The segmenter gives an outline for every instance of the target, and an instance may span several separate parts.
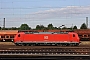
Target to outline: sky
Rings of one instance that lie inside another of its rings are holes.
[[[58,27],[62,25],[65,25],[67,27],[71,27],[76,25],[79,29],[81,25],[81,24],[86,23],[86,17],[88,17],[88,28],[90,28],[90,18],[89,20],[90,16],[90,0],[0,0],[0,26],[3,27],[3,21],[5,17],[5,27],[20,27],[22,23],[23,24],[28,24],[31,28],[35,28],[37,24],[38,25],[44,25],[46,28],[48,24],[53,24],[54,27]]]

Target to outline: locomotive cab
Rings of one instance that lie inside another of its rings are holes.
[[[21,32],[17,34],[14,39],[14,43],[17,45],[22,45],[22,42],[23,38],[22,38],[24,34],[24,32]]]
[[[72,39],[70,43],[72,44],[70,45],[78,46],[80,42],[80,38],[79,38],[77,33],[72,33],[72,38],[70,39]]]

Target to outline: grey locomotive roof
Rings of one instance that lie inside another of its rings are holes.
[[[25,34],[68,34],[68,32],[25,32]]]

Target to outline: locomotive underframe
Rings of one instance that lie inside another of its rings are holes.
[[[14,44],[17,46],[46,46],[44,45],[49,46],[78,46],[80,44],[77,42],[36,42],[38,43],[34,42],[28,42],[30,43],[26,42],[22,43],[24,42],[18,42]]]

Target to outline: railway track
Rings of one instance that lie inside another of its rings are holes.
[[[80,48],[76,47],[77,48],[70,47],[72,48],[31,48],[27,49],[29,48],[25,49],[1,49],[0,51],[0,55],[3,56],[8,56],[9,55],[14,56],[18,55],[19,56],[90,56],[90,48],[86,48],[84,47]]]
[[[24,59],[37,59],[41,60],[39,59],[43,60],[41,59],[57,60],[58,58],[58,60],[62,59],[67,60],[84,60],[82,59],[87,60],[89,60],[90,58],[90,43],[87,44],[86,42],[84,45],[84,43],[79,46],[16,46],[12,43],[8,42],[9,43],[3,43],[5,42],[1,43],[0,44],[0,60],[2,60],[7,59],[5,60],[10,59],[8,60],[12,59],[10,60],[14,59],[12,60],[17,59],[21,59],[19,60]]]
[[[61,60],[59,59],[63,60],[61,59],[68,60],[89,60],[90,58],[90,47],[57,47],[51,46],[53,47],[48,46],[44,47],[45,46],[38,47],[40,46],[36,47],[38,46],[33,47],[29,47],[27,46],[23,48],[21,47],[20,49],[20,46],[16,46],[18,47],[11,47],[3,49],[0,49],[0,60],[4,60],[5,58],[5,60],[10,59],[8,60],[12,59],[10,60],[14,59],[12,60],[21,59],[19,60],[26,59],[30,59],[32,60],[35,59],[33,60],[38,59],[41,60],[39,59],[43,60],[42,59],[57,60]]]

